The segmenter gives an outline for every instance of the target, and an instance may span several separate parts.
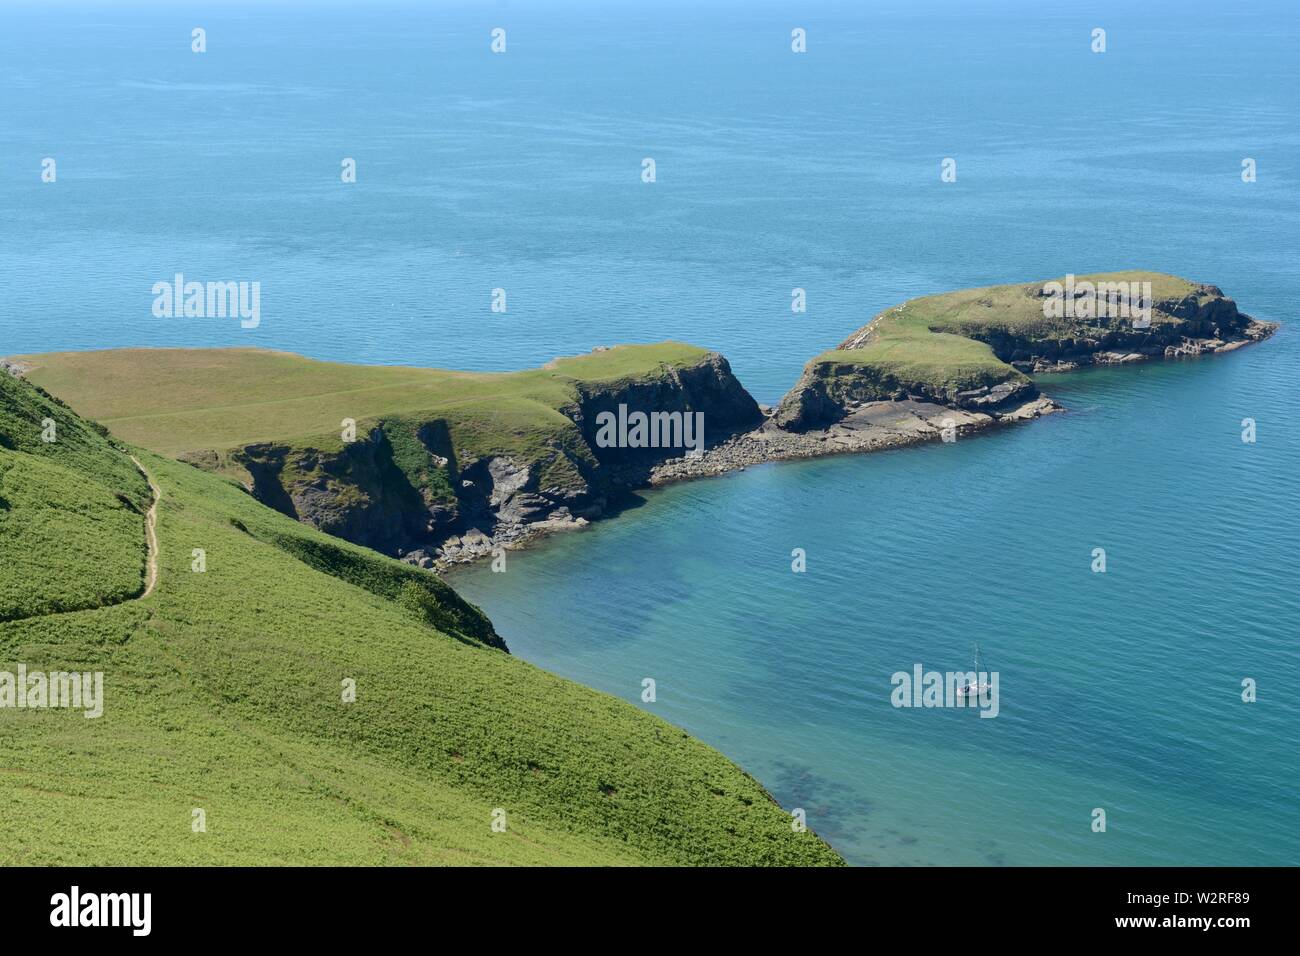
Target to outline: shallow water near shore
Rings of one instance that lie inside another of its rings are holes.
[[[266,346],[330,360],[512,370],[601,345],[674,338],[721,350],[758,401],[776,403],[808,360],[903,298],[959,288],[1134,267],[1216,283],[1254,317],[1287,323],[1273,340],[1221,357],[1042,378],[1068,413],[943,445],[769,466],[645,493],[645,506],[509,557],[507,574],[460,568],[449,579],[488,612],[517,656],[650,709],[733,757],[855,864],[1294,864],[1300,861],[1300,595],[1300,407],[1300,107],[1294,94],[1300,26],[1291,0],[1221,7],[1213,2],[1098,2],[1087,15],[1031,0],[893,3],[664,3],[652,12],[606,3],[315,6],[231,3],[204,15],[210,52],[189,53],[190,14],[163,6],[95,7],[94,30],[68,31],[61,4],[6,5],[0,21],[0,167],[0,259],[4,353],[125,346]],[[1000,678],[1000,716],[889,705],[894,671],[968,669],[975,640]],[[260,280],[262,324],[154,319],[150,286],[180,271],[197,280]],[[500,21],[510,29],[510,53],[491,56],[486,32]],[[788,52],[795,16],[811,40],[806,56]],[[40,183],[40,158],[58,158],[58,183]],[[343,156],[358,159],[358,183],[339,184]],[[1089,54],[1089,32],[1108,29],[1109,52]],[[958,182],[939,183],[941,158],[958,160]],[[658,182],[639,182],[643,157],[658,160]],[[490,312],[493,288],[508,289],[509,312]],[[790,573],[791,549],[807,549],[808,572]],[[807,290],[808,313],[790,313],[792,288]],[[1258,160],[1258,182],[1240,181],[1242,157]],[[1258,703],[1239,700],[1245,677],[1259,681]],[[640,702],[642,678],[657,680],[657,703]],[[1258,442],[1241,443],[1244,417],[1258,420]],[[1094,807],[1107,810],[1107,833],[1090,832]],[[1089,571],[1096,547],[1107,549],[1108,572]]]

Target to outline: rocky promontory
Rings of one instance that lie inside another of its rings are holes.
[[[253,443],[226,452],[226,460],[245,469],[252,493],[262,501],[320,529],[425,566],[470,560],[543,534],[580,528],[613,510],[629,489],[646,485],[654,468],[684,452],[682,447],[642,447],[601,444],[598,433],[603,416],[702,416],[709,445],[762,425],[764,415],[721,355],[702,351],[691,361],[654,365],[640,373],[611,379],[574,380],[568,400],[556,403],[554,420],[543,422],[535,441],[491,440],[465,422],[422,416],[382,416],[351,442],[332,447],[274,442]]]
[[[908,400],[929,402],[998,417],[1040,398],[1030,373],[1070,371],[1088,366],[1190,356],[1231,350],[1270,335],[1276,326],[1245,315],[1219,288],[1157,273],[1122,272],[974,289],[914,299],[882,312],[832,350],[814,358],[774,414],[780,428],[796,432],[829,427],[865,403]]]
[[[966,290],[914,299],[892,307],[812,361],[775,409],[760,408],[720,354],[680,343],[604,347],[524,372],[484,373],[327,363],[263,349],[135,350],[19,356],[2,367],[45,386],[87,415],[103,420],[123,439],[226,476],[275,509],[329,533],[429,568],[473,560],[553,532],[577,529],[622,509],[638,488],[734,471],[765,462],[870,451],[929,441],[947,441],[999,425],[1026,421],[1061,410],[1030,376],[1091,366],[1227,352],[1270,335],[1275,325],[1250,318],[1216,287],[1156,273],[1126,272]]]

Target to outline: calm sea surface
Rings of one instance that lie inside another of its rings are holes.
[[[608,343],[678,338],[723,351],[756,398],[777,401],[806,361],[888,306],[918,293],[1116,268],[1147,267],[1218,284],[1250,314],[1289,323],[1274,340],[1229,356],[1043,379],[1070,413],[951,445],[777,466],[646,494],[646,506],[509,560],[509,572],[457,571],[453,583],[488,611],[519,657],[655,710],[737,759],[856,864],[1300,863],[1300,504],[1300,335],[1293,330],[1300,284],[1300,18],[1294,3],[635,3],[68,5],[6,1],[0,17],[0,353],[121,346],[263,346],[339,360],[481,369],[515,369]],[[967,667],[975,641],[1000,677],[1000,716],[891,707],[892,672]],[[260,281],[262,324],[153,318],[151,286],[180,272],[193,279]],[[790,53],[791,28],[807,29],[808,53]],[[790,313],[792,288],[807,289],[808,314]],[[1089,52],[1092,28],[1107,29],[1107,53]],[[206,28],[208,53],[189,51],[193,27]],[[791,549],[807,550],[808,572],[790,573]],[[492,55],[489,32],[506,28],[507,53]],[[658,702],[640,703],[642,678],[656,679]],[[343,158],[357,160],[357,183],[339,182]],[[944,157],[957,160],[957,183],[939,182]],[[507,290],[508,313],[490,311],[492,289]],[[1258,681],[1258,702],[1241,702],[1242,679]],[[657,183],[640,182],[643,158],[656,159]],[[1257,419],[1258,442],[1240,441],[1245,417]],[[1107,549],[1107,573],[1089,571],[1096,547]],[[1107,833],[1090,832],[1095,807],[1107,810]],[[1258,182],[1241,182],[1242,159],[1257,161]],[[41,183],[43,158],[56,159],[57,182]]]

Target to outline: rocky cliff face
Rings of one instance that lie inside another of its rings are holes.
[[[1036,323],[1002,322],[995,316],[979,322],[935,322],[930,331],[959,335],[988,345],[1001,364],[940,383],[911,376],[887,364],[851,360],[852,354],[871,345],[880,317],[849,336],[830,355],[810,362],[793,389],[784,397],[773,419],[779,427],[796,433],[825,428],[844,419],[856,406],[877,401],[920,401],[998,416],[1034,400],[1040,394],[1026,373],[1071,370],[1090,365],[1127,363],[1155,358],[1171,358],[1229,350],[1270,335],[1275,325],[1258,321],[1238,310],[1236,303],[1213,285],[1190,285],[1187,294],[1153,302],[1150,327],[1137,329],[1130,318],[1097,317]]]
[[[1154,358],[1187,356],[1217,351],[1231,344],[1257,340],[1270,334],[1274,327],[1240,312],[1235,302],[1214,285],[1200,285],[1183,297],[1153,302],[1153,320],[1149,329],[1134,328],[1130,319],[1115,319],[1105,316],[1076,322],[1073,328],[1060,329],[1049,335],[1036,335],[991,324],[960,326],[961,333],[990,345],[998,358],[1024,371],[1063,371],[1096,364],[1111,364]]]
[[[658,462],[671,457],[680,457],[683,452],[660,449],[601,448],[597,440],[600,415],[605,412],[617,417],[620,404],[633,411],[703,414],[706,442],[713,444],[736,432],[755,427],[763,421],[763,414],[754,400],[735,377],[724,356],[710,352],[700,364],[690,367],[666,370],[662,377],[644,380],[580,386],[577,402],[564,412],[578,425],[584,442],[598,462],[617,471],[635,467],[642,461]]]
[[[538,419],[504,430],[489,416],[470,421],[428,417],[390,417],[377,421],[357,441],[326,448],[264,442],[237,449],[227,457],[246,471],[251,492],[266,504],[331,534],[400,557],[423,567],[472,559],[543,533],[578,528],[618,507],[628,491],[656,483],[719,473],[766,461],[891,447],[940,438],[945,430],[963,433],[1051,413],[1060,407],[1040,395],[1028,372],[1230,349],[1270,334],[1274,326],[1251,319],[1215,287],[1181,284],[1191,292],[1155,304],[1151,328],[1105,319],[1044,322],[1035,287],[1024,287],[1013,300],[1023,311],[1017,318],[980,300],[982,320],[952,320],[944,309],[912,324],[917,349],[908,361],[871,350],[881,322],[904,310],[890,310],[806,367],[800,380],[767,419],[720,354],[706,353],[689,364],[661,363],[654,371],[617,380],[571,381],[569,400],[549,400]],[[654,447],[602,440],[602,420],[635,415],[703,415],[705,454],[693,457],[682,447]],[[986,344],[975,348],[950,349],[958,336]]]
[[[252,479],[251,490],[255,498],[291,517],[310,524],[327,533],[390,554],[428,533],[437,521],[438,511],[416,488],[394,461],[392,442],[383,428],[376,428],[356,441],[331,449],[262,443],[246,446],[233,454],[231,459],[244,467]]]
[[[794,432],[825,428],[842,420],[855,406],[878,401],[918,401],[968,410],[992,412],[1021,405],[1037,397],[1039,391],[1028,378],[1019,374],[960,384],[937,384],[913,380],[880,366],[830,361],[815,361],[805,367],[800,379],[780,403],[772,420],[783,429]]]
[[[384,420],[353,442],[329,450],[264,443],[244,447],[230,457],[249,473],[253,496],[280,511],[336,536],[428,566],[440,561],[465,560],[538,533],[581,527],[608,511],[614,498],[643,485],[654,466],[685,453],[683,448],[601,447],[597,440],[601,412],[702,413],[709,445],[762,423],[763,414],[720,355],[709,353],[695,366],[662,368],[652,375],[613,382],[577,384],[571,403],[559,409],[567,421],[531,455],[458,448],[446,421]]]

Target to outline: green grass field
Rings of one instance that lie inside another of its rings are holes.
[[[985,340],[1001,333],[1029,340],[1062,340],[1086,335],[1095,321],[1071,318],[1045,318],[1041,293],[1046,281],[976,288],[917,298],[883,311],[839,348],[816,357],[813,363],[873,366],[898,378],[942,388],[969,388],[1025,379],[1021,372],[999,359]],[[1150,282],[1154,306],[1151,317],[1153,325],[1172,320],[1158,306],[1199,294],[1196,284],[1177,277],[1153,272],[1129,271],[1078,276],[1075,282],[1110,283]]]
[[[839,857],[811,832],[800,832],[757,783],[713,749],[638,707],[546,673],[497,649],[490,623],[431,575],[305,527],[259,504],[229,482],[185,464],[143,451],[135,453],[163,493],[158,508],[159,582],[142,600],[145,547],[142,515],[152,496],[126,450],[25,383],[0,374],[0,592],[9,608],[37,615],[0,624],[0,669],[103,671],[104,716],[88,720],[80,711],[0,708],[0,864],[839,864]],[[116,396],[121,417],[144,418],[149,396]],[[284,392],[249,381],[260,403],[294,403]],[[39,421],[53,415],[67,441],[40,442]],[[193,810],[205,812],[206,832],[192,831]],[[345,679],[355,680],[356,701],[342,700]],[[62,601],[90,609],[48,615]],[[205,552],[206,571],[194,571],[195,548]],[[504,812],[505,832],[491,828],[496,811]],[[386,387],[358,378],[357,389]]]
[[[882,381],[902,385],[921,383],[937,390],[962,390],[1009,381],[1026,380],[1027,376],[998,359],[987,344],[957,334],[931,332],[926,325],[909,323],[896,328],[883,324],[878,329],[878,336],[860,348],[831,350],[818,356],[809,364],[830,369],[843,366],[853,371],[875,370]]]
[[[116,437],[164,455],[181,458],[246,485],[252,485],[246,447],[262,443],[286,463],[281,471],[288,495],[324,486],[341,509],[356,492],[349,476],[340,477],[338,460],[344,450],[342,421],[353,420],[359,437],[381,427],[408,482],[430,502],[452,501],[458,477],[455,462],[502,455],[534,466],[540,487],[585,488],[582,473],[598,466],[574,419],[561,410],[577,405],[581,388],[655,379],[705,360],[707,350],[667,341],[652,345],[630,345],[552,361],[542,368],[510,373],[473,373],[395,366],[367,366],[317,361],[288,353],[251,349],[123,349],[21,356],[27,378],[68,402],[76,411],[107,426]],[[437,464],[420,434],[438,428],[441,457],[453,464]]]
[[[474,373],[395,366],[369,366],[317,361],[293,354],[253,349],[128,349],[44,354],[18,357],[31,367],[25,377],[60,397],[80,413],[103,424],[122,440],[173,457],[200,450],[221,450],[257,442],[338,442],[343,418],[356,419],[360,428],[385,415],[447,419],[458,447],[490,446],[498,453],[516,452],[532,457],[537,446],[573,424],[558,410],[574,401],[580,383],[607,383],[654,374],[657,368],[690,366],[708,354],[705,350],[672,341],[650,345],[629,345],[554,361],[543,368],[507,373]],[[141,388],[142,369],[150,385]]]

